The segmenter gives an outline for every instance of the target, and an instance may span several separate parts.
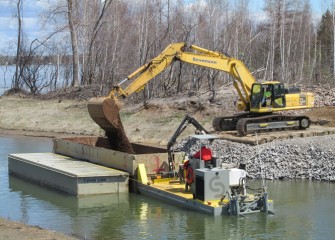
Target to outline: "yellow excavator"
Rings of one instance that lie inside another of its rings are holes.
[[[236,105],[238,110],[244,112],[232,116],[218,117],[213,120],[213,127],[216,131],[237,130],[240,136],[266,129],[285,129],[289,128],[302,129],[308,128],[310,124],[310,119],[306,116],[302,116],[275,114],[277,112],[288,110],[298,110],[312,108],[314,105],[314,95],[311,93],[303,93],[297,88],[285,88],[283,83],[276,81],[257,82],[245,65],[240,61],[220,52],[212,51],[194,45],[188,46],[192,51],[185,51],[187,46],[185,42],[170,44],[164,51],[131,74],[125,79],[115,86],[112,89],[108,96],[104,97],[90,99],[88,103],[88,110],[91,117],[100,127],[108,132],[115,132],[121,125],[119,114],[120,106],[119,99],[125,98],[134,93],[142,89],[151,80],[160,73],[169,67],[173,62],[178,61],[226,72],[232,76],[234,80],[233,84],[238,94],[239,100]],[[131,81],[125,89],[121,88],[121,84],[128,81]]]

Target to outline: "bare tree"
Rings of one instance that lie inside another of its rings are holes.
[[[74,11],[74,10],[76,2],[75,0],[67,0],[68,6],[68,13],[67,11],[68,17],[69,27],[71,38],[72,53],[73,73],[73,79],[71,85],[72,86],[78,86],[79,84],[79,53],[78,49],[77,30]]]
[[[90,32],[90,39],[88,44],[89,44],[86,64],[86,68],[85,68],[87,72],[84,76],[84,82],[90,84],[92,83],[95,77],[94,72],[95,67],[96,65],[96,61],[95,63],[96,58],[93,52],[95,43],[99,33],[100,32],[102,27],[105,23],[103,20],[104,16],[108,10],[109,6],[114,2],[111,0],[107,0],[100,3],[95,3],[97,4],[94,18],[94,23],[93,27]],[[100,49],[103,53],[102,49]],[[99,5],[102,4],[102,6]]]
[[[62,41],[59,45],[64,46],[62,62],[67,69],[71,66],[73,78],[71,86],[79,82],[76,76],[79,67],[82,71],[82,83],[99,85],[101,94],[106,94],[111,86],[148,61],[158,54],[170,43],[183,41],[210,49],[220,51],[239,59],[245,63],[251,72],[256,72],[257,78],[264,78],[268,80],[281,80],[288,83],[298,83],[309,82],[310,78],[316,73],[320,45],[316,41],[314,25],[310,11],[309,0],[265,0],[265,10],[267,18],[263,20],[254,17],[250,9],[251,1],[247,0],[239,0],[234,2],[226,0],[202,0],[187,2],[180,0],[156,0],[134,1],[124,0],[112,1],[86,0],[82,1],[74,0],[59,0],[59,4],[53,8],[53,15],[58,17],[54,24],[58,30],[68,28],[71,38],[66,35],[62,35]],[[157,96],[166,96],[185,91],[210,91],[214,100],[217,89],[230,83],[232,79],[229,74],[181,63],[172,66],[147,84],[144,94],[135,94],[131,97],[137,101],[144,101]],[[63,72],[67,79],[71,74],[69,69]],[[72,58],[71,63],[65,62]],[[69,48],[72,54],[67,54]],[[66,18],[66,22],[61,21]]]
[[[15,77],[13,87],[16,90],[20,89],[19,88],[19,81],[20,71],[19,71],[21,59],[21,47],[22,29],[22,18],[21,14],[23,2],[23,0],[17,0],[16,5],[16,17],[18,22],[17,41],[16,61],[15,73]]]

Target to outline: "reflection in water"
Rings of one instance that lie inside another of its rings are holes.
[[[129,200],[129,194],[115,194],[91,195],[78,197],[67,195],[44,188],[32,183],[10,176],[9,179],[9,189],[14,192],[18,192],[21,196],[21,201],[24,202],[18,210],[17,215],[21,217],[20,221],[27,222],[37,221],[39,226],[43,227],[56,229],[60,231],[64,231],[69,234],[73,234],[80,237],[88,237],[98,229],[99,229],[105,216],[105,209],[117,209],[124,205],[128,208]],[[52,220],[45,225],[44,224],[45,219],[49,219]],[[65,222],[67,226],[64,229]],[[117,223],[122,224],[119,220]],[[31,221],[28,221],[30,217]]]
[[[141,221],[143,221],[147,220],[148,210],[148,203],[144,202],[140,205],[140,216],[139,216]]]
[[[275,201],[274,205],[275,215],[256,214],[238,218],[234,217],[214,217],[186,210],[137,194],[115,194],[75,197],[50,190],[14,177],[8,177],[8,168],[7,155],[11,153],[34,152],[44,152],[51,151],[52,145],[50,140],[35,138],[18,138],[0,137],[0,217],[21,221],[26,223],[75,235],[82,239],[238,239],[333,239],[335,232],[333,225],[335,218],[335,184],[306,181],[268,181],[267,185],[270,196]],[[258,188],[260,183],[251,181],[248,185],[252,188]]]
[[[148,222],[148,203],[144,202],[140,205],[139,210],[140,208],[139,217],[139,235],[142,235],[140,236],[145,237],[150,236]]]

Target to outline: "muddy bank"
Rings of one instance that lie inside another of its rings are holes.
[[[63,133],[48,131],[40,131],[24,130],[6,129],[4,129],[0,128],[0,135],[7,136],[22,136],[37,137],[56,138],[63,138],[81,136],[86,136],[84,135],[75,134]],[[91,135],[86,135],[89,136],[93,136]]]
[[[167,143],[172,136],[182,120],[187,114],[195,118],[207,131],[213,131],[212,122],[214,118],[219,116],[230,115],[236,112],[234,104],[236,97],[233,93],[231,88],[218,90],[216,101],[210,103],[208,94],[201,94],[198,96],[193,96],[181,95],[169,98],[154,99],[150,99],[149,103],[145,108],[142,103],[135,104],[125,101],[120,113],[126,135],[131,142],[163,142]],[[34,136],[45,136],[49,137],[71,135],[104,136],[104,131],[90,118],[87,108],[87,101],[58,99],[44,100],[32,98],[13,96],[7,97],[0,97],[0,132]],[[331,89],[326,92],[315,90],[316,98],[316,108],[312,110],[302,110],[295,113],[300,114],[305,114],[311,118],[313,124],[335,127],[335,106],[331,106],[335,91]],[[194,134],[194,127],[186,128],[185,134],[180,137]],[[286,114],[295,114],[290,111]]]
[[[5,134],[50,137],[60,137],[73,135],[76,136],[104,136],[105,132],[91,119],[87,110],[87,101],[64,100],[60,101],[56,100],[43,100],[30,98],[6,97],[0,97],[0,133]],[[178,110],[168,107],[157,99],[157,107],[150,107],[144,110],[140,104],[128,106],[124,107],[121,112],[121,117],[126,135],[131,142],[139,142],[148,141],[153,142],[168,141],[186,114],[185,110]],[[210,129],[211,125],[210,116],[204,117],[200,113],[196,113],[197,120],[206,127]],[[194,129],[190,128],[190,132],[186,128],[185,135],[194,133]]]
[[[38,240],[72,240],[79,239],[74,237],[70,236],[57,232],[49,230],[38,228],[40,227],[29,226],[19,222],[15,222],[0,218],[0,240],[19,240],[17,239],[24,240],[32,240],[30,239]]]

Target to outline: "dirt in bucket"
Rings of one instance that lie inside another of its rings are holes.
[[[124,128],[121,121],[120,116],[118,116],[119,122],[117,128],[113,129],[108,129],[105,134],[111,146],[111,149],[114,150],[120,151],[133,154],[135,152],[134,151],[130,142],[127,136],[126,135]]]
[[[110,146],[112,150],[120,151],[128,153],[134,153],[132,146],[125,132],[119,113],[120,108],[118,104],[114,99],[107,97],[102,97],[100,98],[93,98],[89,100],[88,105],[88,110],[91,117],[106,133],[106,136],[111,146]]]

